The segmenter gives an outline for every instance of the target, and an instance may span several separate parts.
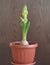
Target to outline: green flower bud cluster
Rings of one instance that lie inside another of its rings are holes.
[[[28,15],[28,10],[26,5],[25,5],[22,10],[22,16],[20,17],[21,21],[22,33],[22,40],[26,40],[27,34],[30,24],[30,22],[29,22],[27,17]]]

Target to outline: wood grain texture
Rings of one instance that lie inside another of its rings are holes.
[[[35,42],[33,41],[37,41],[39,45],[38,49],[37,50],[36,57],[36,61],[37,61],[36,65],[50,65],[50,49],[49,51],[50,47],[50,0],[0,0],[0,64],[5,65],[11,65],[11,58],[12,60],[11,56],[11,52],[9,47],[9,43],[13,41],[20,41],[21,39],[21,34],[20,21],[21,11],[23,10],[21,10],[24,4],[26,4],[28,7],[29,13],[28,17],[31,23],[30,29],[28,33],[28,38],[27,36],[28,40],[28,41]]]

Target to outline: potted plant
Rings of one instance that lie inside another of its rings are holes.
[[[32,65],[33,65],[35,56],[36,49],[38,45],[37,43],[29,43],[27,40],[27,34],[30,26],[30,22],[27,17],[28,15],[28,10],[26,5],[25,4],[22,10],[22,16],[20,17],[21,21],[20,24],[21,22],[22,34],[22,41],[20,42],[11,42],[10,45],[12,53],[12,60],[14,65],[29,65],[27,64]]]

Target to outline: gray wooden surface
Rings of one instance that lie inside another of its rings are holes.
[[[21,33],[20,22],[21,10],[24,4],[26,4],[28,7],[29,13],[28,17],[31,23],[30,29],[28,33],[28,39],[27,37],[28,41],[34,42],[34,41],[38,42],[39,46],[36,53],[36,61],[37,61],[36,65],[50,65],[50,0],[0,0],[0,65],[11,65],[11,59],[12,61],[11,55],[11,51],[9,47],[9,43],[13,41],[20,41],[21,39]]]

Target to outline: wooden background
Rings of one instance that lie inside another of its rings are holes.
[[[38,65],[50,65],[50,0],[0,0],[0,65],[11,65],[11,59],[12,61],[11,55],[11,51],[9,46],[10,42],[15,41],[20,41],[21,39],[21,33],[20,22],[21,10],[24,4],[26,4],[28,7],[29,13],[28,17],[31,23],[30,29],[28,33],[28,39],[27,37],[28,41],[34,42],[34,41],[38,42],[39,46],[37,49],[36,55],[36,59],[35,57],[37,63],[35,64]]]

